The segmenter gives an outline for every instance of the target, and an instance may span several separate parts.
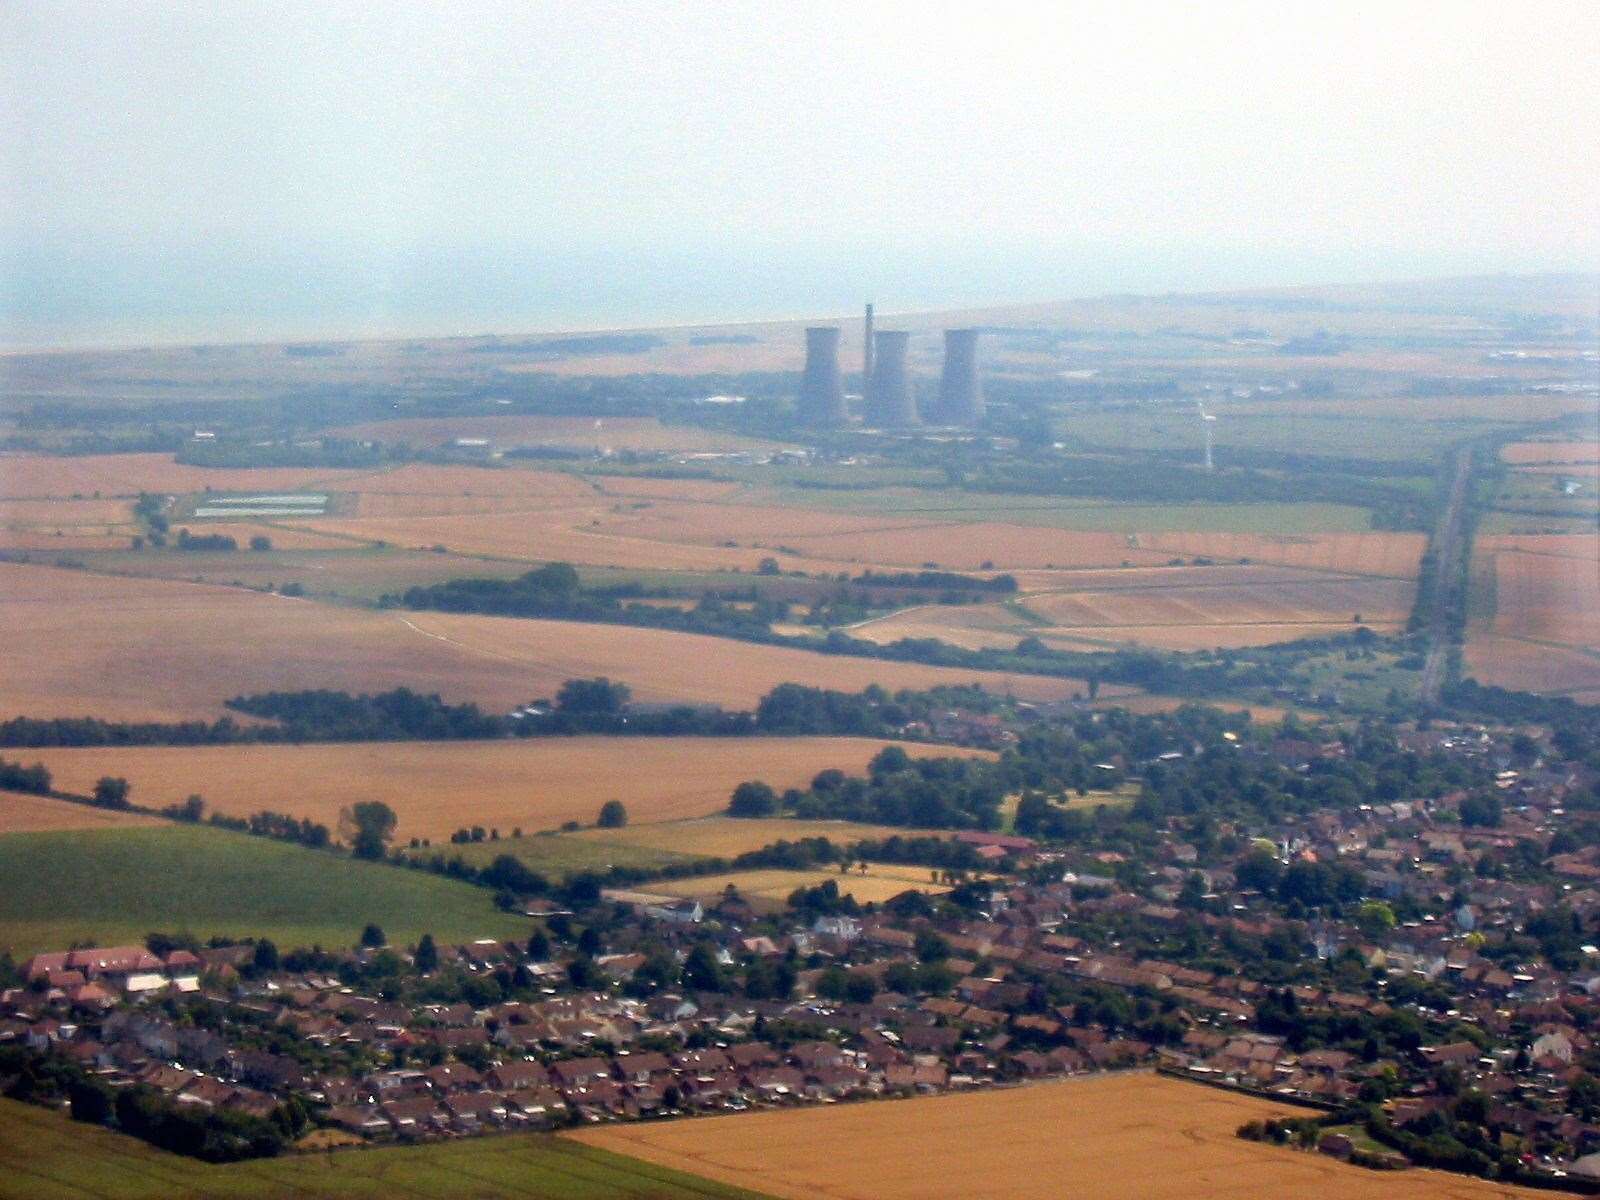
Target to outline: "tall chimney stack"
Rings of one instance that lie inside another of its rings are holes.
[[[844,392],[838,357],[840,330],[836,327],[812,327],[806,329],[806,357],[798,404],[798,416],[803,425],[820,427],[842,425],[846,419]]]
[[[907,364],[909,333],[904,331],[876,331],[873,343],[873,370],[867,390],[866,407],[868,424],[882,428],[904,427],[919,424],[919,419]]]
[[[956,425],[977,424],[984,416],[984,402],[979,379],[977,356],[979,330],[975,328],[948,329],[944,332],[945,354],[939,396],[938,418],[941,422]]]
[[[870,302],[865,305],[863,364],[862,385],[864,395],[869,388],[874,366],[874,306]]]

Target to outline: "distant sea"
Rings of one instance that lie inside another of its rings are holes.
[[[515,246],[468,248],[317,246],[253,250],[210,244],[166,249],[84,244],[0,252],[0,349],[464,335],[729,323],[851,314],[871,298],[886,312],[951,309],[1058,300],[1117,292],[1173,292],[1393,279],[1501,268],[1492,264],[1341,254],[1290,248],[1238,250],[1194,247],[960,245],[956,247],[860,248],[698,246],[684,250]]]

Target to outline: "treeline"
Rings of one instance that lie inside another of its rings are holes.
[[[51,790],[51,773],[42,763],[26,766],[19,762],[12,763],[0,758],[0,789],[40,795],[49,795]]]
[[[435,695],[423,695],[402,687],[384,693],[353,695],[341,691],[321,690],[263,693],[237,697],[226,702],[228,707],[247,715],[274,720],[286,741],[327,740],[351,741],[472,739],[502,736],[505,731],[504,719],[485,714],[474,704],[449,705]]]
[[[731,604],[716,592],[708,591],[689,609],[625,602],[626,595],[616,590],[583,588],[576,571],[566,563],[553,563],[511,580],[477,578],[457,579],[434,585],[414,587],[399,596],[384,596],[384,603],[416,609],[521,617],[625,624],[748,639],[770,638],[770,624],[785,617],[787,605],[758,598],[748,608]]]
[[[1564,696],[1545,696],[1486,685],[1470,678],[1442,688],[1440,701],[1448,711],[1466,718],[1550,726],[1556,747],[1567,757],[1581,760],[1600,751],[1600,705],[1584,704]]]
[[[879,573],[869,569],[852,578],[851,582],[868,587],[880,587],[987,591],[1005,594],[1015,593],[1019,588],[1014,576],[1003,574],[988,579],[953,572],[930,570],[917,572]]]
[[[957,829],[998,829],[1001,804],[1006,794],[1007,769],[1000,764],[979,760],[940,758],[911,760],[902,748],[890,745],[872,759],[867,778],[851,777],[834,768],[817,774],[808,790],[791,789],[781,794],[761,781],[747,781],[734,790],[727,811],[733,817],[754,818],[792,816],[803,819],[842,819],[865,823]]]
[[[636,709],[625,684],[599,678],[564,682],[555,699],[537,701],[509,716],[486,714],[473,703],[457,705],[403,688],[371,695],[321,690],[264,693],[230,699],[229,707],[274,724],[242,724],[228,716],[214,722],[140,723],[109,722],[93,718],[15,718],[0,723],[0,747],[44,747],[235,744],[346,741],[462,740],[588,734],[644,736],[747,736],[761,734],[890,736],[907,723],[953,706],[989,712],[997,700],[976,687],[950,687],[892,694],[874,685],[855,695],[784,683],[761,699],[755,712],[677,706],[664,709]]]

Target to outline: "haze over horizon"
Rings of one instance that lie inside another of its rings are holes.
[[[869,294],[889,310],[978,307],[1120,292],[1196,291],[1478,274],[1592,270],[1600,265],[1599,124],[1600,9],[1558,1],[1520,8],[1513,38],[1503,8],[1480,5],[1343,6],[1336,11],[1093,6],[993,12],[973,7],[811,5],[766,22],[755,9],[523,6],[162,5],[8,3],[0,69],[0,347],[433,335],[766,319],[851,310]]]

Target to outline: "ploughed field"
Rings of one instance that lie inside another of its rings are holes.
[[[1600,537],[1590,535],[1510,536],[1480,536],[1474,550],[1473,571],[1475,592],[1488,595],[1475,604],[1465,655],[1466,672],[1484,684],[1571,697],[1582,702],[1600,702]]]
[[[28,651],[0,656],[0,716],[94,716],[110,720],[215,719],[230,696],[266,691],[323,688],[373,692],[403,686],[502,712],[555,692],[565,680],[603,675],[629,684],[637,701],[748,706],[783,681],[857,691],[875,682],[893,690],[974,682],[1029,698],[1059,698],[1083,690],[1076,681],[864,660],[644,628],[340,607],[242,589],[153,579],[114,577],[42,566],[0,563],[0,625],[12,645]]]
[[[0,946],[20,960],[36,952],[86,945],[141,944],[151,931],[192,933],[196,936],[269,937],[282,949],[319,944],[328,948],[354,946],[367,922],[377,922],[395,945],[412,944],[426,931],[442,941],[464,942],[483,937],[526,937],[528,921],[495,910],[488,890],[421,871],[404,870],[209,827],[166,826],[3,834],[0,844]]]
[[[63,1114],[0,1098],[0,1200],[275,1200],[290,1196],[313,1200],[356,1200],[402,1196],[425,1200],[646,1200],[762,1200],[756,1193],[675,1172],[550,1135],[534,1134],[462,1139],[414,1147],[386,1147],[341,1153],[293,1155],[219,1166],[159,1151],[142,1142],[97,1127],[73,1123]]]
[[[919,606],[856,626],[854,635],[885,644],[906,637],[934,637],[970,648],[1014,646],[1021,637],[1037,637],[1056,649],[1090,649],[1123,643],[1183,650],[1256,645],[1347,633],[1359,623],[1380,632],[1393,632],[1403,626],[1416,590],[1410,579],[1313,571],[1304,568],[1232,563],[1224,565],[1087,570],[1027,581],[1042,588],[1005,604]]]
[[[119,775],[131,782],[133,802],[158,808],[200,793],[212,810],[243,818],[265,809],[325,823],[337,834],[341,811],[360,801],[382,800],[397,812],[397,839],[427,838],[449,850],[448,837],[458,829],[479,826],[508,838],[517,827],[528,835],[573,821],[591,825],[607,799],[622,800],[633,823],[672,821],[721,812],[738,783],[758,778],[779,790],[806,786],[818,772],[832,767],[859,774],[888,742],[855,738],[652,738],[566,737],[464,742],[397,742],[205,747],[119,747],[27,751],[27,760],[45,762],[58,789],[87,794],[102,775]],[[985,752],[930,745],[904,744],[913,756],[979,756]]]
[[[1038,1085],[908,1100],[798,1108],[684,1121],[619,1123],[585,1129],[566,1136],[664,1166],[798,1200],[926,1200],[1056,1200],[1064,1196],[1092,1196],[1099,1200],[1252,1200],[1259,1197],[1338,1197],[1342,1200],[1477,1200],[1548,1195],[1436,1171],[1377,1172],[1343,1164],[1324,1156],[1240,1139],[1234,1131],[1246,1121],[1280,1115],[1305,1115],[1307,1110],[1146,1073],[1079,1078]]]

